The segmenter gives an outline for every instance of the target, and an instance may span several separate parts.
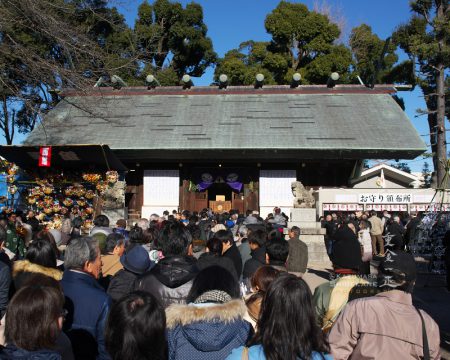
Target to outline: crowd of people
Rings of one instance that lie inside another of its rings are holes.
[[[186,211],[151,215],[132,224],[120,218],[113,227],[106,215],[97,216],[89,233],[84,235],[79,218],[67,219],[60,230],[42,228],[32,213],[2,213],[0,222],[0,359],[131,359],[259,359],[282,360],[309,359],[440,359],[439,328],[429,315],[413,306],[411,294],[416,280],[416,265],[408,247],[419,223],[415,214],[404,224],[398,215],[357,213],[344,218],[330,214],[321,222],[326,231],[326,250],[333,265],[330,280],[312,289],[308,283],[308,246],[302,239],[302,231],[298,226],[287,227],[288,218],[276,207],[272,214],[264,219],[255,211],[214,214],[208,208],[199,213]]]

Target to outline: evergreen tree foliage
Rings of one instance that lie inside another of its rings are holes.
[[[424,162],[422,170],[423,181],[422,188],[429,188],[431,185],[431,173],[430,168],[428,162]]]
[[[395,78],[401,81],[407,81],[420,87],[424,96],[427,108],[419,111],[419,115],[426,115],[430,132],[430,140],[433,156],[434,167],[437,172],[437,184],[445,187],[449,184],[441,184],[445,174],[445,166],[447,158],[446,149],[446,142],[445,117],[449,118],[449,86],[450,82],[448,72],[450,65],[450,8],[448,0],[417,0],[411,2],[412,16],[408,22],[398,27],[393,36],[395,43],[409,56],[408,60],[398,66],[399,70]]]
[[[411,170],[409,166],[406,162],[402,162],[398,161],[389,165],[399,170],[409,173],[411,173]]]
[[[395,53],[396,45],[392,43],[384,41],[374,34],[370,26],[366,24],[362,24],[352,29],[350,36],[349,42],[354,59],[354,71],[361,77],[365,84],[369,85],[373,83],[377,84],[389,82],[393,66],[397,62],[398,57]]]
[[[304,84],[322,84],[326,82],[331,72],[340,72],[342,82],[349,82],[350,67],[352,63],[352,56],[350,50],[343,45],[335,43],[340,34],[339,27],[335,24],[325,15],[309,10],[304,4],[281,1],[278,6],[265,18],[265,28],[272,37],[271,42],[260,42],[251,40],[240,44],[239,48],[231,50],[218,62],[215,73],[216,82],[220,74],[228,74],[230,85],[249,85],[254,83],[256,73],[264,73],[266,84],[286,84],[290,82],[293,74],[298,71],[302,76]]]
[[[193,2],[187,4],[185,8],[178,2],[172,2],[168,0],[155,0],[152,5],[145,1],[139,6],[138,17],[134,29],[137,40],[137,45],[144,67],[144,73],[155,73],[162,85],[175,85],[179,83],[179,79],[185,74],[195,77],[202,76],[206,68],[215,63],[217,56],[213,49],[212,41],[207,35],[207,27],[203,21],[203,11],[201,6]]]

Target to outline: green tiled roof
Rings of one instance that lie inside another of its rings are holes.
[[[331,159],[335,153],[337,158],[353,153],[350,157],[379,158],[384,157],[413,158],[425,151],[426,147],[406,115],[387,92],[354,91],[330,91],[314,92],[288,90],[282,91],[256,90],[252,88],[240,92],[211,90],[207,88],[203,93],[150,91],[105,91],[87,95],[68,94],[46,117],[42,126],[38,126],[23,143],[28,145],[97,144],[107,144],[113,150],[123,154],[130,150],[144,150],[153,154],[157,151],[228,151],[247,150],[251,153],[266,150],[290,153],[296,157],[309,156],[326,152]]]

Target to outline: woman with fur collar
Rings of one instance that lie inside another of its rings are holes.
[[[246,309],[244,302],[240,299],[239,285],[236,279],[224,268],[217,266],[212,266],[201,271],[195,278],[187,299],[188,305],[171,305],[166,309],[169,355],[169,360],[188,359],[198,359],[219,360],[224,359],[231,353],[232,349],[244,345],[253,333],[251,324],[244,320]]]
[[[58,281],[62,279],[62,272],[57,269],[57,256],[54,249],[50,243],[44,240],[35,240],[30,245],[26,254],[25,260],[16,261],[13,265],[12,276],[15,290],[21,287],[23,282],[32,274],[38,273],[52,278]]]

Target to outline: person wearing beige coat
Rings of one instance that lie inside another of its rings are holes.
[[[440,359],[440,341],[439,328],[435,321],[425,312],[414,307],[412,303],[412,292],[416,277],[416,267],[414,259],[411,254],[398,251],[388,257],[382,262],[379,270],[382,275],[381,287],[384,291],[376,295],[351,301],[345,307],[331,329],[329,336],[330,347],[335,360],[356,359],[360,360],[379,359],[423,359],[426,352],[428,352],[428,359]]]
[[[370,232],[372,243],[372,249],[373,255],[375,255],[379,254],[383,256],[384,254],[384,241],[382,236],[383,232],[383,228],[381,219],[378,217],[376,211],[371,211],[371,217],[367,220],[370,222],[371,226]],[[378,243],[379,252],[377,252],[377,245]]]

